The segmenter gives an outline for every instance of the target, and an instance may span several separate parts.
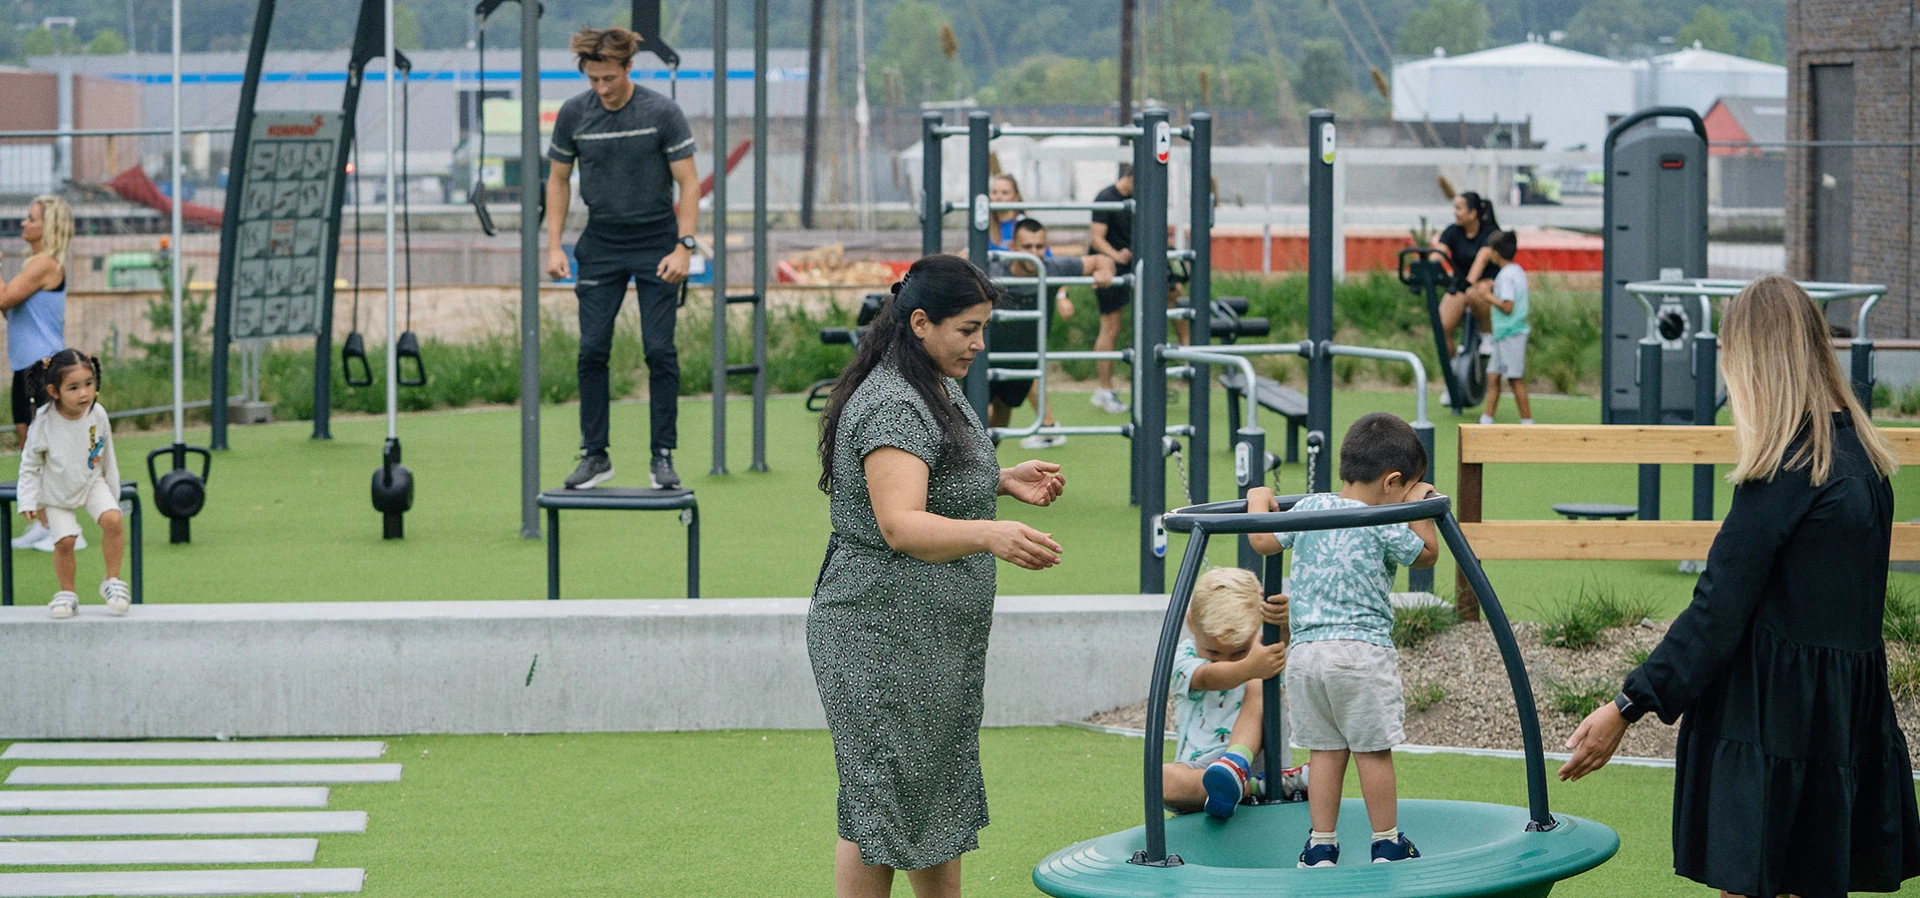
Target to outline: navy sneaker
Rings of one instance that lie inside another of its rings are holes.
[[[1339,844],[1323,845],[1313,845],[1310,838],[1299,859],[1297,866],[1301,868],[1332,867],[1337,865],[1339,854]]]
[[[1228,753],[1210,764],[1203,773],[1202,782],[1207,794],[1204,809],[1209,815],[1223,819],[1232,817],[1237,806],[1245,795],[1249,772],[1245,760],[1234,754]]]
[[[1420,852],[1404,834],[1400,834],[1396,839],[1373,841],[1371,848],[1372,863],[1385,863],[1421,857]]]

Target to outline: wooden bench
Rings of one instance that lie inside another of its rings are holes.
[[[1284,416],[1287,426],[1285,463],[1297,463],[1299,459],[1299,430],[1306,425],[1309,403],[1304,395],[1269,378],[1256,378],[1254,400],[1263,408]],[[1228,422],[1229,434],[1237,433],[1240,428],[1240,396],[1246,389],[1244,375],[1235,369],[1219,375],[1219,382],[1228,392]]]
[[[1737,458],[1731,426],[1553,425],[1464,425],[1459,426],[1459,467],[1454,495],[1455,513],[1476,556],[1484,560],[1640,560],[1683,561],[1705,559],[1721,524],[1717,521],[1554,520],[1492,521],[1483,520],[1483,467],[1487,464],[1670,464],[1679,465],[1732,464]],[[1920,562],[1920,523],[1893,524],[1891,560]],[[1920,429],[1881,428],[1902,465],[1920,464]],[[1457,579],[1456,608],[1463,620],[1478,619],[1478,601],[1469,584]]]

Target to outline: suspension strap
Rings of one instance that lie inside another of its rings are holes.
[[[1184,453],[1179,442],[1176,438],[1169,436],[1163,438],[1163,454],[1172,456],[1175,460],[1182,492],[1187,506],[1196,505],[1191,491],[1188,471],[1184,461]]]
[[[406,330],[411,331],[412,285],[409,165],[410,147],[410,81],[411,63],[402,70],[406,79],[401,86],[402,109],[401,120],[402,133],[399,188],[402,192],[401,198],[406,308]]]
[[[356,132],[351,149],[354,176],[351,180],[353,195],[354,233],[354,272],[352,310],[353,331],[358,332],[359,320],[358,316],[360,292],[362,281],[361,254],[362,230],[361,216],[360,183],[363,171],[361,167],[358,136]]]

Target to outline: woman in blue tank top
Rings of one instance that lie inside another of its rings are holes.
[[[67,256],[75,225],[70,205],[55,195],[44,195],[33,199],[22,222],[22,236],[29,248],[29,257],[20,272],[0,286],[0,312],[6,319],[8,364],[12,372],[12,411],[18,445],[24,446],[28,427],[34,412],[46,397],[29,395],[25,375],[32,364],[63,349]],[[40,541],[44,528],[37,524],[15,542],[16,547],[26,547]]]

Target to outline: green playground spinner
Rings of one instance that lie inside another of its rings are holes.
[[[1396,505],[1289,512],[1304,495],[1279,498],[1280,512],[1251,515],[1240,500],[1193,506],[1165,515],[1166,529],[1191,533],[1160,635],[1148,705],[1147,733],[1163,732],[1174,654],[1211,534],[1308,531],[1434,520],[1449,550],[1477,594],[1504,663],[1520,714],[1529,802],[1527,808],[1468,801],[1403,800],[1398,803],[1402,829],[1418,835],[1421,858],[1377,865],[1357,851],[1335,868],[1296,869],[1294,857],[1310,825],[1305,801],[1277,801],[1242,807],[1230,821],[1195,813],[1168,820],[1161,804],[1164,740],[1144,740],[1144,825],[1070,846],[1044,859],[1032,873],[1036,887],[1055,898],[1151,898],[1181,896],[1332,898],[1347,896],[1537,898],[1548,895],[1555,883],[1595,868],[1618,852],[1618,834],[1599,822],[1549,813],[1545,759],[1530,683],[1504,611],[1443,496]],[[1283,767],[1277,681],[1268,681],[1265,753],[1269,771]],[[1343,800],[1340,831],[1346,844],[1365,844],[1367,821],[1362,801]]]

